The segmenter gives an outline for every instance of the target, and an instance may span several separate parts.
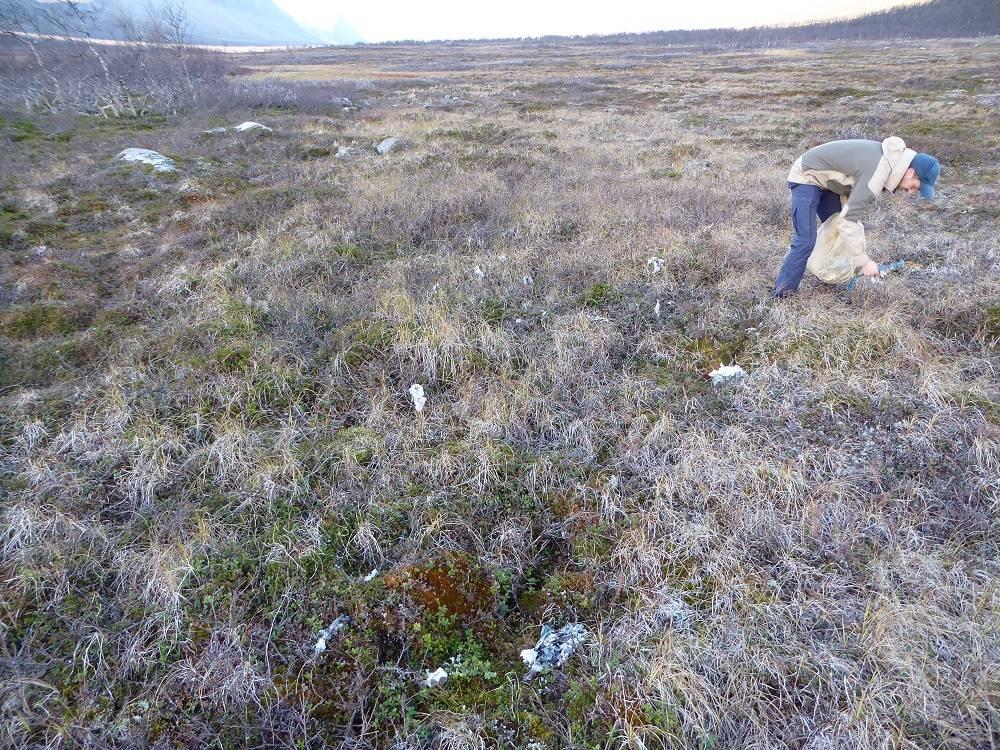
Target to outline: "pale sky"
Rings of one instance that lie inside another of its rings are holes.
[[[584,0],[510,0],[479,2],[467,0],[392,0],[337,2],[333,0],[274,0],[277,4],[300,23],[314,28],[329,29],[339,20],[348,22],[369,42],[409,39],[443,39],[535,36],[550,34],[568,35],[718,27],[738,27],[797,23],[812,20],[846,17],[908,3],[900,0],[841,0],[836,3],[812,3],[799,0],[667,0],[654,1],[626,0],[591,2]]]

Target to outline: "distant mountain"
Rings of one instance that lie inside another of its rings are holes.
[[[294,45],[323,44],[323,38],[305,30],[271,0],[184,0],[184,5],[190,26],[190,42],[198,44],[229,45]],[[146,3],[133,0],[101,0],[80,5],[92,16],[91,34],[98,38],[118,38],[121,34],[115,20],[122,12],[142,21],[146,14]],[[52,12],[58,9],[58,3],[29,0],[14,0],[24,5],[31,6],[40,11]]]
[[[723,29],[682,30],[601,35],[593,40],[610,42],[635,41],[675,44],[723,44],[739,46],[765,46],[825,40],[872,40],[906,38],[945,38],[991,36],[1000,34],[1000,0],[932,0],[843,20],[779,27],[760,27],[748,29]]]
[[[332,27],[324,28],[304,26],[305,30],[331,44],[344,45],[354,44],[364,42],[364,38],[358,30],[348,22],[342,19],[338,19]]]

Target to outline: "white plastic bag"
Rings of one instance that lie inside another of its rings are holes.
[[[807,262],[807,270],[825,283],[838,284],[850,281],[857,273],[854,260],[858,253],[866,252],[866,242],[863,224],[859,223],[861,228],[860,237],[860,247],[852,248],[839,232],[844,221],[843,216],[837,212],[823,222],[817,232],[816,244]]]

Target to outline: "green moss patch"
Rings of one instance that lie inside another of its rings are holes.
[[[4,315],[0,322],[0,334],[19,340],[65,335],[87,327],[93,318],[93,309],[85,306],[64,306],[46,303],[38,303],[25,308],[17,309]]]

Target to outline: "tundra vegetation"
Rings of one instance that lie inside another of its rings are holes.
[[[822,44],[763,51],[588,42],[459,44],[260,53],[236,58],[216,94],[116,118],[78,103],[26,113],[9,100],[0,134],[0,745],[12,748],[729,748],[988,748],[1000,738],[1000,401],[997,372],[1000,341],[998,40],[976,40]],[[807,278],[800,297],[775,305],[768,294],[789,240],[787,168],[804,149],[833,138],[892,135],[942,160],[939,197],[932,203],[890,196],[865,217],[873,258],[906,260],[909,270],[848,297]],[[582,623],[589,636],[562,668],[527,678],[518,651],[567,623]],[[114,160],[126,146],[159,150],[178,166],[172,174]],[[715,386],[706,373],[733,362],[747,375]],[[343,614],[351,619],[318,653],[317,636]],[[427,688],[423,678],[442,666],[448,682]],[[427,402],[418,414],[408,389],[421,384]],[[383,155],[372,147],[389,136],[401,142]],[[232,133],[246,119],[274,128]]]

